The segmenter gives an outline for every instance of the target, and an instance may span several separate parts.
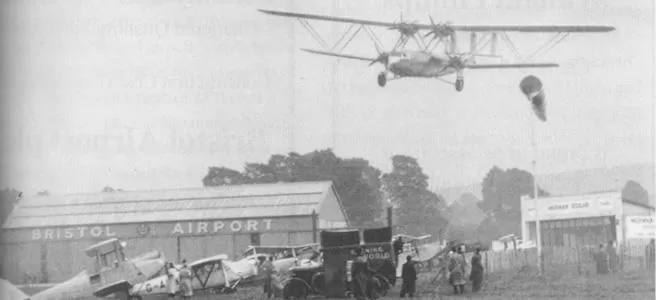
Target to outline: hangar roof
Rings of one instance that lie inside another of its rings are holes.
[[[269,217],[309,216],[314,211],[319,212],[322,203],[329,199],[340,201],[330,181],[310,182],[282,183],[226,186],[201,188],[146,191],[133,191],[102,193],[41,196],[28,196],[23,198],[4,224],[3,228],[26,228],[56,226],[65,226],[177,221]],[[341,208],[341,203],[336,204]]]

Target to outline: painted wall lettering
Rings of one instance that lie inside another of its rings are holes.
[[[208,222],[204,221],[194,222],[181,222],[175,223],[171,232],[171,235],[200,234],[234,233],[237,232],[258,232],[271,230],[272,219],[264,219],[262,220],[244,220],[222,221],[218,221]]]
[[[120,238],[145,237],[164,237],[186,235],[227,235],[237,233],[246,233],[276,231],[308,231],[313,229],[312,217],[279,218],[268,218],[213,220],[169,222],[156,222],[121,224],[117,224],[59,227],[24,228],[5,230],[0,233],[0,240],[8,242],[33,241],[66,240],[95,239],[104,239],[114,237]]]
[[[58,228],[32,229],[32,240],[64,240],[88,238],[113,237],[117,235],[110,226],[84,226],[82,227]]]

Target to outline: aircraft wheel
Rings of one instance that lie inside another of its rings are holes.
[[[380,87],[384,87],[386,85],[387,79],[386,74],[383,72],[381,72],[378,76],[377,78],[378,84]]]
[[[464,87],[464,79],[460,78],[458,78],[455,83],[455,87],[458,92],[462,91]]]

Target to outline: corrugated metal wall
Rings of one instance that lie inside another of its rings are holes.
[[[41,268],[41,245],[38,243],[26,243],[22,244],[10,244],[0,245],[0,256],[2,267],[0,277],[1,277],[14,283],[23,283],[25,274],[28,273],[32,275],[37,276],[36,280],[40,280]]]
[[[92,267],[93,263],[82,251],[87,248],[98,242],[98,240],[83,240],[79,241],[71,241],[53,242],[47,243],[46,263],[48,272],[48,282],[58,282],[65,281],[85,269]]]

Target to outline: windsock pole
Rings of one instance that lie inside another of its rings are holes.
[[[537,118],[533,120],[532,133],[532,137],[533,159],[532,163],[533,165],[533,186],[535,210],[536,233],[537,255],[538,262],[537,263],[538,272],[540,275],[543,273],[542,256],[542,245],[540,223],[539,204],[538,206],[539,197],[538,190],[537,169],[538,171],[537,164],[538,149],[537,144],[537,132],[539,120]]]

